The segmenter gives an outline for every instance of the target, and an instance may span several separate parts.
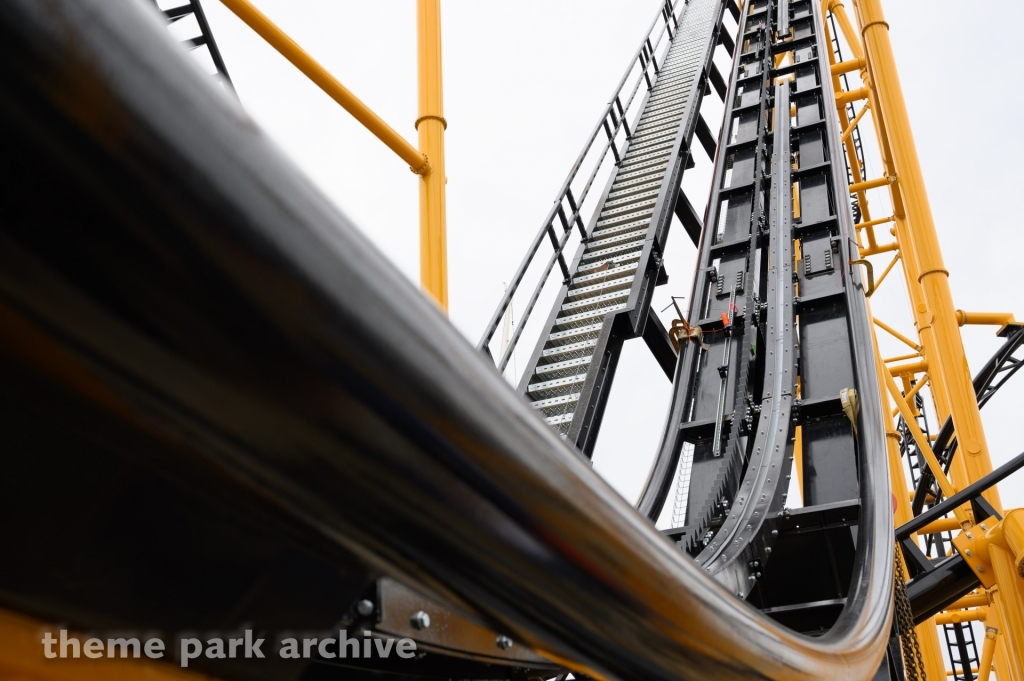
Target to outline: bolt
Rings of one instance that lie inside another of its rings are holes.
[[[506,650],[510,649],[513,645],[512,639],[504,635],[499,635],[496,640],[496,644],[498,648],[502,650]]]
[[[973,554],[971,550],[967,549],[965,552],[968,557],[972,556]]]
[[[370,600],[364,599],[358,602],[356,606],[356,610],[359,615],[363,617],[367,617],[374,613],[374,604]]]
[[[966,535],[969,540],[973,540],[973,536],[972,534],[968,532]]]
[[[979,573],[983,573],[984,572],[984,568],[982,565],[978,565],[977,569]]]
[[[430,617],[425,611],[417,611],[410,619],[411,626],[415,629],[420,630],[429,628],[430,624]]]
[[[985,524],[984,523],[980,525],[980,528],[983,530],[987,530],[987,528]]]

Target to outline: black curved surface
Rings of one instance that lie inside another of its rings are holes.
[[[131,0],[9,0],[0,6],[0,115],[6,134],[4,211],[0,214],[0,352],[8,375],[4,397],[22,402],[71,443],[87,441],[91,422],[108,426],[106,445],[143,462],[155,451],[131,445],[133,437],[164,444],[169,458],[240,496],[254,499],[279,522],[299,527],[308,541],[431,590],[479,614],[516,640],[608,677],[645,679],[718,678],[860,679],[874,673],[888,634],[891,573],[888,507],[864,509],[857,585],[845,614],[827,635],[814,639],[794,634],[748,608],[703,575],[556,437],[453,328],[279,152],[237,106],[177,51],[153,13]],[[55,386],[60,398],[41,402],[27,393],[40,385]],[[7,456],[68,456],[57,449],[18,449]],[[865,459],[865,487],[885,486]]]
[[[828,479],[835,483],[835,489],[843,489],[843,483],[854,478],[853,491],[847,496],[835,495],[829,502],[856,502],[856,484],[860,484],[859,494],[860,508],[873,515],[883,505],[887,507],[891,492],[889,488],[887,462],[883,454],[885,447],[883,423],[885,418],[881,408],[871,336],[870,317],[866,308],[863,285],[855,267],[846,276],[841,295],[844,299],[847,312],[846,327],[849,337],[851,357],[836,355],[832,371],[841,363],[845,366],[852,365],[853,378],[860,396],[861,404],[857,427],[860,436],[856,438],[857,461],[856,470],[843,471],[837,466],[827,472],[823,470],[815,471],[813,464],[808,464],[807,472],[814,471],[817,480]],[[658,452],[637,505],[640,511],[653,520],[659,516],[670,491],[686,433],[683,427],[688,418],[687,411],[695,398],[696,390],[691,386],[698,371],[694,368],[700,355],[698,343],[689,341],[680,351],[674,382],[674,391]],[[727,475],[698,479],[695,472],[690,480],[691,502],[692,495],[699,492],[710,497],[716,490],[705,491],[694,482],[704,483],[710,479],[725,481],[735,495],[723,527],[734,517],[740,519],[750,506],[734,503],[752,488],[755,493],[749,498],[771,499],[775,493],[783,493],[787,490],[777,484],[780,476],[789,473],[781,465],[774,469],[780,474],[773,476],[762,475],[761,480],[775,478],[776,486],[759,486],[756,475],[758,471],[744,459],[737,457],[732,461],[737,467],[744,464],[743,481],[731,481]],[[753,572],[760,572],[763,565],[766,578],[772,569],[772,561],[779,562],[780,553],[777,549],[770,560],[753,552],[733,557],[731,572],[740,575],[739,579],[720,573],[720,578],[742,591],[752,578],[747,575]],[[840,236],[847,235],[846,239],[836,238],[841,263],[852,258],[848,251],[853,243],[848,236],[854,232],[850,211],[839,209],[835,218],[839,226]],[[768,587],[779,592],[786,591],[786,605],[795,605],[800,602],[788,599],[798,597],[805,589],[799,572],[785,570],[786,577]],[[749,546],[767,546],[770,552],[777,530],[773,523],[750,522],[748,516],[739,525],[760,535]],[[692,321],[701,314],[699,305],[703,299],[701,293],[708,285],[701,280],[705,275],[704,269],[699,268],[689,299],[691,303],[690,317]],[[782,424],[788,424],[789,416],[785,398],[766,389],[767,397],[761,407],[762,416],[777,409],[784,414]],[[695,519],[688,517],[682,535],[692,541],[695,529],[698,535],[703,534],[708,517],[704,515]],[[841,148],[836,120],[823,120],[832,150]],[[762,369],[765,379],[786,369],[779,355],[772,361],[766,361]],[[813,405],[802,404],[798,418],[803,420],[806,433],[817,417],[812,413]],[[891,542],[891,527],[884,535],[880,532],[870,538],[878,543],[868,548],[867,554],[878,560],[873,554],[875,546],[880,547]],[[833,186],[845,186],[842,164],[838,162],[829,169],[833,176]],[[772,295],[762,294],[766,305],[765,318],[774,319],[778,311]],[[780,124],[776,124],[774,141],[775,149],[772,153],[788,159],[789,153],[780,144]],[[772,169],[772,180],[787,185],[788,178],[778,179],[789,170],[787,166]],[[801,370],[805,387],[809,378],[807,364],[809,352],[805,347],[801,361],[805,363]],[[748,452],[759,451],[761,440],[748,439]],[[863,577],[858,571],[864,566],[862,561],[854,571],[852,590]],[[709,253],[706,233],[699,248],[702,253]],[[847,600],[847,609],[856,612],[857,599]],[[863,535],[858,535],[858,554],[863,548]],[[836,556],[822,556],[823,562],[836,561]],[[876,520],[873,516],[863,518],[871,527]],[[828,597],[841,599],[845,594],[840,587],[839,593]],[[758,346],[766,348],[765,339],[758,337]],[[757,391],[752,388],[750,398],[757,401]],[[704,549],[699,558],[706,559],[709,547]],[[812,562],[804,557],[794,565]],[[714,193],[708,205],[717,205]],[[891,546],[882,550],[891,558]],[[809,310],[804,308],[804,319],[810,317]],[[827,371],[826,367],[818,364],[818,371]],[[783,506],[780,501],[772,510],[778,510]],[[710,208],[705,223],[713,216]],[[733,537],[729,537],[723,544],[730,544]],[[712,565],[712,572],[723,567]],[[802,292],[803,304],[809,302]],[[779,215],[785,214],[785,209],[779,209]],[[710,541],[720,539],[717,533]],[[757,438],[762,438],[758,425]],[[716,178],[712,186],[720,186]],[[799,554],[803,548],[793,548]],[[716,167],[719,174],[724,170],[720,167]],[[779,100],[779,93],[775,94],[777,104]],[[734,101],[731,96],[726,101]]]

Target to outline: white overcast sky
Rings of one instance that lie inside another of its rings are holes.
[[[451,321],[475,344],[516,266],[660,4],[657,0],[522,0],[513,4],[476,0],[442,0],[445,116],[447,120],[448,227]],[[885,10],[956,305],[965,310],[1009,310],[1024,318],[1020,288],[1024,235],[1020,228],[1023,144],[1017,122],[1024,95],[1009,83],[1024,58],[998,27],[1006,24],[1005,4],[932,0],[923,13],[918,2],[887,0]],[[410,279],[418,281],[418,181],[401,161],[215,0],[202,1],[245,110]],[[255,0],[259,7],[357,95],[410,141],[417,142],[415,1]],[[635,498],[645,478],[664,420],[670,386],[639,340],[626,345],[595,466],[629,499]],[[1023,449],[1024,377],[1018,377],[984,409],[987,436],[996,466]],[[695,251],[678,229],[667,266],[672,280],[658,295],[688,295]],[[989,326],[963,330],[972,374],[1001,343]],[[909,334],[913,331],[905,301],[890,288],[888,299],[875,296],[875,313]],[[1001,486],[1005,506],[1024,506],[1024,475]],[[882,174],[869,155],[869,172]],[[694,203],[703,206],[706,197],[693,195]],[[899,271],[887,285],[899,285]]]

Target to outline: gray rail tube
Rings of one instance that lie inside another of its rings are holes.
[[[851,603],[835,628],[820,639],[793,634],[750,608],[701,573],[554,434],[454,328],[280,152],[247,116],[172,44],[156,14],[139,0],[10,0],[0,5],[0,116],[27,162],[53,171],[44,196],[8,196],[9,202],[49,200],[29,231],[23,222],[0,216],[0,295],[5,306],[49,343],[67,349],[85,374],[44,367],[76,394],[122,417],[132,427],[147,428],[275,502],[279,508],[390,572],[480,613],[513,638],[593,675],[624,679],[867,679],[876,671],[889,631],[892,526],[885,505],[865,507]],[[883,468],[872,458],[862,468],[864,490],[884,490]]]

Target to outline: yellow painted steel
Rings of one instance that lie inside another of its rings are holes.
[[[223,4],[273,47],[408,164],[413,172],[420,175],[429,174],[431,166],[427,158],[378,116],[248,0],[221,0]]]
[[[945,671],[942,650],[934,618],[930,618],[915,627],[921,649],[926,675],[934,679],[941,678]],[[907,489],[907,483],[902,461],[899,444],[900,436],[896,429],[894,422],[890,419],[885,419],[887,454],[892,489]],[[900,499],[894,493],[893,497],[894,511],[894,523],[898,526],[910,521],[913,517],[910,499]],[[885,380],[883,376],[885,369],[883,363],[875,362],[879,377],[882,407],[887,413],[890,403],[889,396],[884,384]],[[871,330],[873,346],[878,357],[877,334],[873,326]],[[909,577],[905,572],[903,579]]]
[[[969,480],[976,480],[991,471],[991,461],[957,322],[946,270],[942,257],[909,119],[889,38],[888,28],[879,0],[859,0],[856,6],[872,92],[875,97],[872,102],[874,112],[883,118],[895,170],[908,221],[897,220],[897,235],[903,253],[913,252],[919,269],[916,282],[909,282],[921,291],[916,307],[924,322],[934,330],[935,352],[926,352],[932,377],[932,392],[945,394],[962,454],[956,458],[963,462]],[[1002,510],[998,492],[993,488],[984,495],[997,510]]]
[[[841,140],[845,143],[864,116],[870,109],[870,105],[866,104],[855,116],[854,118],[844,130],[841,136]],[[858,60],[859,63],[863,63],[862,60]]]
[[[986,629],[980,661],[977,673],[977,681],[988,681],[991,671],[993,660],[994,651],[996,643],[997,629],[988,625],[986,620]]]
[[[895,382],[889,371],[880,372],[893,400],[898,408],[920,451],[944,495],[948,497],[954,495],[955,491],[946,476],[941,465],[935,457],[928,440],[918,426],[913,413]],[[964,507],[956,508],[957,518],[965,518]]]
[[[843,105],[868,98],[868,92],[867,88],[859,88],[859,89],[838,93],[836,99],[838,103]]]
[[[1010,324],[1017,324],[1013,313],[987,312],[967,312],[958,309],[956,312],[956,318],[959,326],[970,325],[991,325],[998,326],[1002,328]]]
[[[1014,568],[1012,555],[1000,546],[993,545],[989,547],[990,557],[998,586],[997,602],[1001,606],[1000,612],[1004,630],[1008,662],[1012,672],[1019,678],[1024,678],[1024,614],[1024,597],[1020,585],[1023,580]]]
[[[899,361],[904,361],[910,359],[915,359],[920,358],[920,353],[915,352],[903,355],[885,358],[886,359],[881,360],[886,364]],[[909,400],[910,395],[907,395]]]
[[[415,123],[419,138],[419,150],[402,137],[248,0],[221,0],[226,6],[410,166],[410,170],[421,177],[419,192],[420,198],[421,286],[447,313],[448,307],[444,143],[444,134],[447,124],[443,114],[440,9],[439,0],[417,0],[419,115]]]
[[[961,528],[960,523],[954,518],[943,518],[932,522],[921,529],[918,534],[924,535],[945,532],[959,531]],[[960,599],[957,603],[950,606],[950,608],[963,608],[972,606],[960,604],[965,599]],[[985,604],[988,604],[986,599]]]
[[[865,61],[861,58],[856,58],[844,61],[840,63],[835,63],[830,66],[830,70],[833,75],[839,75],[862,69],[865,67]]]
[[[890,366],[888,372],[892,375],[911,375],[928,371],[929,365],[927,361],[923,360],[915,362]]]
[[[881,224],[892,222],[895,220],[894,216],[888,216],[888,217],[862,222],[856,225],[857,228],[860,229],[871,227]]]
[[[900,260],[901,254],[897,252],[878,278],[876,279],[875,286],[876,290],[883,283],[898,261]],[[872,253],[861,252],[862,257],[866,255],[870,255]],[[896,249],[898,252],[898,245]]]
[[[884,177],[852,184],[850,185],[849,189],[850,193],[858,193],[869,189],[886,186],[895,183],[897,180],[896,176],[887,176],[889,177]]]
[[[980,607],[967,610],[957,610],[949,609],[945,612],[939,614],[934,618],[936,623],[942,625],[962,622],[979,621],[983,621],[987,619],[988,615],[988,607]]]
[[[920,366],[903,365],[892,373],[914,369],[930,371],[931,392],[940,422],[950,416],[964,453],[954,459],[950,472],[954,489],[963,488],[992,469],[958,326],[970,323],[987,324],[1003,327],[1015,321],[1010,313],[968,313],[954,309],[908,118],[879,0],[854,0],[861,35],[856,34],[840,0],[827,3],[857,58],[864,56],[867,68],[860,72],[869,99],[858,120],[870,106],[884,166],[884,180],[899,178],[899,182],[883,181],[862,182],[855,177],[851,193],[888,183],[893,205],[894,235],[918,332],[919,346],[883,323],[878,325],[922,354]],[[979,678],[988,678],[993,661],[1000,679],[1024,679],[1021,662],[1024,650],[1024,572],[1017,573],[1024,559],[1024,524],[1016,521],[1016,512],[998,525],[1010,528],[990,550],[982,549],[990,566],[982,581],[993,587],[989,593],[968,597],[950,607],[976,606],[976,611],[941,614],[939,622],[984,619],[987,625]],[[912,420],[912,410],[900,394],[889,370],[880,372],[919,446],[926,441]],[[957,537],[957,547],[982,578],[979,551],[970,558],[965,532]],[[868,235],[869,247],[861,249],[861,257],[879,252],[871,225],[858,225],[858,232]],[[970,528],[970,515],[961,507],[955,519],[936,521],[935,526],[959,523]],[[859,90],[837,96],[837,106],[862,95]],[[995,488],[985,495],[997,510],[1001,509]],[[930,468],[934,468],[930,449],[922,447]],[[927,645],[923,647],[926,666],[933,654]],[[851,121],[844,135],[848,138],[859,121]],[[904,392],[913,392],[904,376]],[[949,483],[936,476],[944,490]],[[906,488],[901,474],[899,489]],[[981,528],[974,528],[974,536],[979,537]],[[1015,542],[1019,534],[1020,552]]]
[[[875,317],[873,321],[875,325],[884,330],[892,336],[912,348],[920,354],[923,350],[922,346],[915,343],[889,325]]]
[[[431,161],[434,171],[423,176],[419,186],[420,212],[421,286],[447,313],[448,305],[446,227],[446,182],[444,148],[444,133],[447,126],[443,110],[440,0],[417,0],[419,114],[415,124],[418,131],[420,148]]]

